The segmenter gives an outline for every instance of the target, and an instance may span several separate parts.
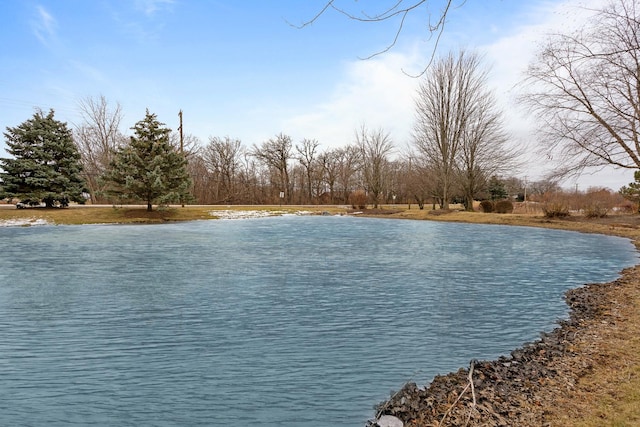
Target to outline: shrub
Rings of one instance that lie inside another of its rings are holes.
[[[495,203],[494,208],[495,212],[500,214],[513,213],[514,207],[513,203],[509,200],[500,200]]]
[[[349,199],[353,209],[365,209],[367,204],[367,196],[365,192],[361,190],[357,190],[357,191],[351,193],[349,197]]]
[[[606,207],[599,204],[596,203],[585,207],[584,212],[585,217],[590,218],[602,218],[606,217],[609,211],[610,210]]]
[[[616,210],[621,213],[626,214],[630,214],[637,213],[638,211],[638,204],[631,201],[625,200],[625,201],[615,208],[614,207],[614,211]]]
[[[493,202],[489,200],[485,200],[480,202],[480,207],[484,213],[489,213],[493,212],[494,208]]]
[[[553,202],[548,202],[543,205],[542,209],[546,218],[561,218],[569,216],[569,209],[567,205],[559,201],[551,201]]]

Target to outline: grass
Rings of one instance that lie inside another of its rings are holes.
[[[177,221],[190,221],[212,219],[216,219],[215,210],[247,210],[287,212],[310,211],[319,213],[323,211],[344,212],[345,209],[321,207],[290,207],[268,206],[189,206],[181,207],[177,206],[154,208],[152,212],[147,212],[145,206],[110,207],[104,206],[76,206],[65,209],[53,208],[49,209],[44,208],[17,209],[8,206],[0,208],[0,221],[16,220],[42,219],[53,224],[66,224],[75,225],[80,224],[125,223],[159,223]]]
[[[552,425],[572,427],[630,427],[640,425],[640,312],[639,307],[640,291],[637,268],[634,275],[622,277],[628,285],[612,290],[613,309],[611,315],[614,320],[596,325],[596,332],[589,335],[576,350],[593,361],[593,367],[588,374],[581,378],[576,387],[566,394],[558,397],[557,404],[550,412],[550,419],[555,421]]]

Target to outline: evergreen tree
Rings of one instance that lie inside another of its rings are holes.
[[[58,203],[62,206],[67,206],[70,201],[83,202],[84,183],[80,174],[82,170],[79,153],[74,143],[71,130],[67,128],[67,124],[54,119],[54,111],[50,110],[45,116],[42,111],[37,111],[32,118],[13,128],[8,127],[4,134],[8,152],[13,158],[0,158],[0,180],[3,184],[0,190],[0,198],[19,198],[22,202],[35,203],[44,202],[48,208]]]
[[[499,200],[507,198],[508,194],[505,187],[504,182],[496,176],[492,176],[489,182],[488,187],[488,191],[490,195],[491,200]]]
[[[627,199],[637,204],[637,212],[640,212],[640,170],[634,173],[634,182],[629,183],[627,186],[623,186],[619,191],[620,194]]]
[[[173,202],[184,202],[191,199],[190,189],[191,183],[187,170],[187,162],[184,156],[180,153],[170,144],[169,137],[171,130],[157,120],[156,114],[151,114],[147,109],[145,118],[133,126],[134,134],[127,145],[119,148],[116,152],[109,171],[104,176],[105,181],[110,184],[109,193],[123,199],[135,199],[145,201],[147,205],[147,210],[151,212],[153,203],[162,204]]]

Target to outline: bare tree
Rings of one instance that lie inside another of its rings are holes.
[[[374,204],[374,208],[378,208],[381,197],[386,189],[389,170],[389,155],[393,148],[392,142],[388,133],[386,133],[381,129],[370,131],[363,125],[356,134],[356,143],[361,153],[363,182],[365,189],[370,196]]]
[[[182,152],[188,160],[193,156],[197,154],[201,148],[201,143],[200,139],[196,136],[192,134],[183,135],[183,140],[181,144],[180,137],[180,133],[176,131],[172,131],[169,136],[169,140],[171,145],[178,151],[182,151]]]
[[[260,185],[258,168],[254,157],[249,152],[245,150],[242,159],[238,176],[239,183],[240,199],[246,203],[253,204],[259,204],[264,203],[263,192],[262,194],[263,189]]]
[[[435,199],[440,200],[437,194],[437,175],[434,169],[421,157],[410,151],[406,156],[405,164],[407,165],[406,174],[404,178],[407,194],[409,198],[408,203],[411,204],[410,200],[415,200],[421,210],[424,209],[425,203],[429,200],[433,201],[435,209]]]
[[[317,204],[329,203],[333,204],[333,187],[335,184],[335,174],[330,177],[330,164],[325,163],[326,160],[325,153],[320,153],[314,161],[313,165],[312,184],[312,190]],[[335,173],[335,167],[333,172]]]
[[[640,169],[640,140],[638,133],[640,121],[640,5],[636,0],[614,0],[600,10],[579,31],[569,34],[558,34],[551,36],[528,69],[527,88],[521,99],[537,116],[539,120],[542,145],[540,150],[558,167],[549,177],[553,179],[579,174],[586,168],[610,165],[622,168]]]
[[[78,104],[83,122],[75,127],[74,141],[81,155],[81,160],[83,167],[83,176],[89,188],[92,203],[97,203],[98,195],[103,189],[99,179],[108,168],[117,147],[126,140],[119,128],[122,117],[121,107],[118,103],[111,109],[106,98],[102,95],[97,99],[90,97],[80,100]]]
[[[241,166],[244,149],[240,140],[227,137],[223,138],[215,137],[210,137],[208,145],[203,149],[203,158],[208,170],[214,178],[215,198],[216,203],[235,203],[238,201],[237,180],[238,173]]]
[[[292,141],[290,137],[281,133],[274,138],[270,139],[259,146],[254,145],[251,154],[277,175],[278,192],[285,192],[285,202],[289,203],[291,199],[291,193],[289,171],[289,166],[288,164],[291,159]]]
[[[396,45],[404,28],[405,21],[410,14],[422,11],[428,16],[426,28],[430,38],[435,35],[435,41],[432,52],[432,60],[445,27],[447,18],[452,8],[462,6],[467,0],[460,0],[456,3],[452,0],[444,1],[438,13],[432,15],[430,8],[433,4],[434,0],[414,0],[410,1],[400,0],[390,0],[383,2],[374,2],[373,5],[368,5],[369,9],[363,9],[357,0],[353,1],[354,5],[350,6],[347,1],[328,0],[324,5],[312,18],[299,25],[293,25],[297,28],[303,28],[312,24],[330,11],[334,11],[354,21],[369,23],[394,22],[396,26],[396,30],[390,42],[383,49],[373,53],[363,59],[369,59],[389,51]],[[424,74],[431,63],[431,60],[418,75]]]
[[[459,183],[460,190],[464,196],[464,202],[466,210],[473,211],[473,202],[477,195],[486,188],[488,177],[503,173],[515,167],[519,153],[516,149],[507,145],[508,137],[504,130],[502,114],[498,107],[492,92],[487,89],[486,76],[486,71],[477,69],[474,70],[479,92],[473,93],[468,106],[468,118],[463,130],[462,139],[458,157]]]
[[[544,194],[555,193],[562,191],[562,189],[558,182],[553,180],[547,179],[536,181],[528,183],[529,194],[532,196],[539,196]]]
[[[326,151],[319,155],[318,160],[319,168],[321,168],[321,173],[322,183],[326,192],[327,188],[329,192],[329,201],[332,205],[335,201],[335,193],[336,185],[340,168],[338,149]]]
[[[311,202],[313,195],[312,189],[316,163],[316,151],[320,143],[314,139],[312,140],[304,138],[299,146],[297,144],[295,148],[298,154],[297,159],[303,167],[305,171],[306,197],[309,202]]]
[[[336,185],[337,185],[341,200],[344,204],[348,202],[350,193],[354,190],[356,178],[361,169],[362,162],[360,150],[356,145],[349,145],[334,151],[335,160],[337,164],[337,174]]]
[[[477,120],[479,115],[477,111],[482,102],[482,96],[486,91],[483,87],[485,79],[484,75],[480,70],[480,58],[476,55],[460,51],[457,56],[450,54],[435,63],[420,85],[416,102],[416,122],[414,128],[414,143],[425,164],[436,170],[439,192],[442,200],[441,207],[447,210],[458,168],[458,159],[467,134],[472,135],[473,120]]]
[[[202,155],[201,153],[197,153],[188,158],[187,169],[192,181],[192,193],[198,204],[212,204],[214,199],[211,195],[212,181],[212,177],[208,170]]]

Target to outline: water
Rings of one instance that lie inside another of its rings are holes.
[[[540,229],[340,217],[283,217],[237,221],[225,220],[160,225],[0,227],[0,425],[48,426],[87,425],[124,426],[241,426],[362,426],[373,414],[373,406],[410,379],[424,385],[433,377],[468,365],[469,359],[493,359],[553,328],[557,319],[567,315],[562,292],[585,283],[613,280],[621,269],[639,260],[630,242],[619,238]]]

